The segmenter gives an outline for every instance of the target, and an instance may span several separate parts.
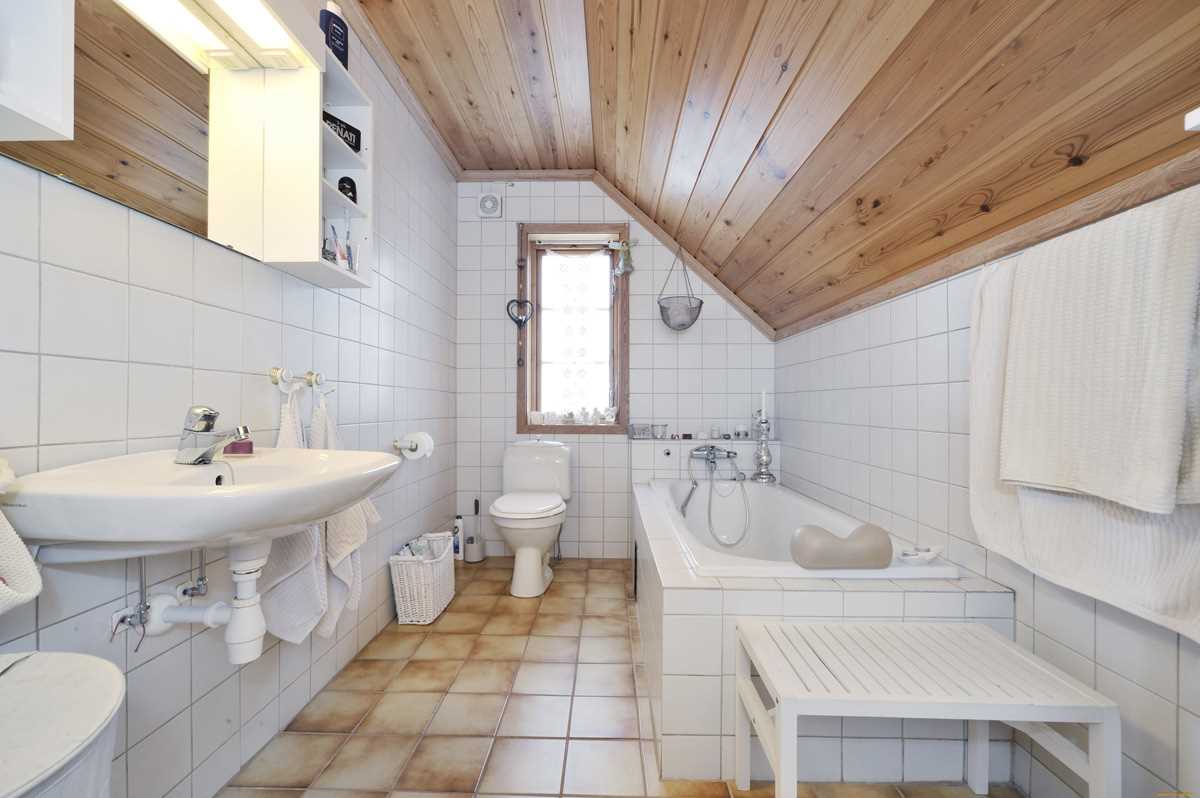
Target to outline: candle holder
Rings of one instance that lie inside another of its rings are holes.
[[[770,422],[766,417],[765,410],[761,409],[756,412],[758,432],[758,444],[754,459],[756,469],[750,479],[756,482],[764,484],[775,484],[778,478],[768,469],[773,460],[769,447],[770,432],[771,426]]]

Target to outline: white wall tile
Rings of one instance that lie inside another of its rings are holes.
[[[176,296],[131,286],[129,290],[129,357],[130,361],[171,365],[190,366],[193,361],[193,307],[191,302]]]
[[[5,288],[0,293],[0,349],[33,352],[38,351],[39,275],[38,264],[31,260],[0,254],[0,284]],[[0,161],[0,170],[4,165]]]
[[[41,360],[40,421],[39,441],[43,444],[74,443],[122,439],[126,438],[126,421],[128,366],[124,363],[117,363],[44,356]],[[86,403],[81,401],[82,396],[87,398]]]
[[[32,260],[37,260],[39,245],[39,206],[36,198],[39,191],[39,174],[32,169],[7,158],[0,158],[0,252]]]
[[[131,212],[129,240],[130,266],[129,280],[132,284],[186,298],[192,297],[193,273],[193,236],[186,231],[137,212]]]
[[[129,211],[122,206],[48,175],[40,175],[41,218],[40,259],[45,262],[119,281],[127,281],[129,274]]]
[[[126,284],[44,264],[41,271],[41,351],[48,354],[116,360],[127,360],[129,348],[128,333],[129,327],[128,288]]]
[[[0,447],[34,446],[38,441],[38,421],[39,405],[38,401],[39,367],[38,356],[0,352],[0,373],[5,374],[5,388],[0,393]]]

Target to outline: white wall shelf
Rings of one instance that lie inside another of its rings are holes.
[[[359,171],[366,170],[366,165],[360,154],[355,152],[326,124],[322,123],[322,161],[326,169],[358,170]]]

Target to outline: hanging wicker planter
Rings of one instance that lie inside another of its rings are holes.
[[[678,249],[658,297],[658,303],[663,323],[674,331],[684,331],[691,327],[699,317],[704,301],[696,296],[691,286],[686,265],[681,263]],[[686,295],[663,296],[675,267],[678,262],[683,273]]]

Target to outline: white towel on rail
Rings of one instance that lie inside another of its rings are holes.
[[[1169,514],[1179,505],[1200,502],[1200,424],[1189,423],[1189,409],[1200,413],[1200,348],[1196,347],[1197,303],[1200,293],[1200,189],[1192,187],[1038,245],[1016,255],[1000,444],[1000,478],[1015,484],[1102,497],[1145,512]]]
[[[1009,308],[1014,272],[1012,260],[991,264],[981,271],[973,308],[971,335],[970,435],[970,506],[973,525],[980,543],[1040,576],[1062,586],[1103,601],[1200,642],[1200,505],[1185,505],[1168,515],[1147,513],[1092,496],[1055,492],[1003,483],[999,473],[1000,418],[1005,391],[1004,376],[1010,321]]]
[[[35,599],[40,593],[43,587],[39,571],[26,546],[0,511],[0,615]],[[7,460],[0,458],[0,496],[4,493],[9,485],[15,480],[15,475]]]
[[[267,630],[280,639],[293,643],[302,642],[320,621],[328,605],[324,546],[320,525],[313,525],[301,531],[273,540],[270,554],[259,582]],[[299,404],[300,384],[292,384],[281,409],[277,448],[303,448],[304,440]]]
[[[357,610],[362,590],[362,559],[361,548],[368,538],[369,526],[382,520],[369,498],[364,500],[326,520],[325,550],[327,567],[327,584],[328,606],[316,629],[317,634],[327,637],[333,634],[343,612]],[[317,449],[340,449],[335,420],[329,410],[324,396],[318,392],[311,425],[311,447]]]

